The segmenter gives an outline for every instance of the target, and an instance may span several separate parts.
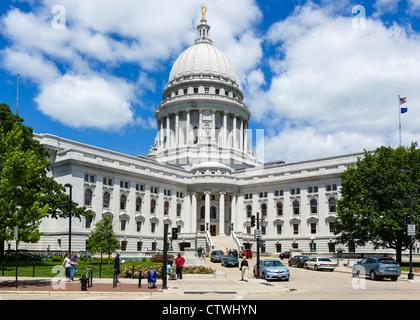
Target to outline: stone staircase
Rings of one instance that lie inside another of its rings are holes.
[[[226,249],[235,249],[239,251],[239,249],[236,243],[232,237],[233,236],[219,235],[217,236],[212,236],[211,239],[213,243],[214,247],[214,250],[223,250],[225,253]]]

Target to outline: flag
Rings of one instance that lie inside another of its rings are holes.
[[[399,98],[400,102],[400,106],[401,105],[407,102],[406,99],[408,98],[405,97],[403,98]]]
[[[401,114],[408,112],[408,108],[401,108]]]

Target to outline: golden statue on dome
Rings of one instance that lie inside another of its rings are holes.
[[[202,20],[205,20],[206,19],[206,15],[207,7],[201,6],[202,18]]]

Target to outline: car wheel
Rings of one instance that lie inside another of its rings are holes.
[[[393,281],[397,281],[398,277],[399,276],[393,276],[395,277],[391,277],[392,282]]]
[[[314,268],[317,272],[318,270],[318,266],[316,265],[315,264]]]
[[[309,269],[308,264],[305,263],[305,268],[308,269]]]
[[[352,273],[352,277],[359,277],[360,275],[359,271],[357,270],[353,270]]]
[[[375,280],[377,277],[376,278],[376,274],[372,269],[370,273],[370,278],[371,280]]]

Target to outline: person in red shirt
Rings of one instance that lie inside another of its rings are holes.
[[[177,277],[178,279],[182,279],[182,269],[185,262],[185,260],[181,255],[179,252],[178,255],[176,259],[175,258],[176,271]]]

